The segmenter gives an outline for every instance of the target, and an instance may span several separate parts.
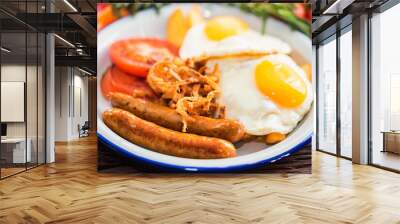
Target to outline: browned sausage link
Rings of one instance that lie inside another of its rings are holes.
[[[105,124],[111,129],[122,137],[136,144],[153,150],[165,154],[181,157],[201,159],[211,159],[232,157],[236,156],[236,150],[232,143],[225,140],[174,131],[157,125],[151,122],[142,119],[124,110],[116,108],[113,108],[103,113],[103,119]]]
[[[182,123],[181,116],[173,109],[144,99],[132,97],[128,95],[120,93],[113,93],[111,96],[111,101],[113,106],[129,111],[141,118],[155,123],[161,126],[178,131],[182,131]],[[244,130],[241,124],[237,121],[225,119],[215,119],[202,116],[191,116],[191,118],[187,120],[187,132],[211,137],[221,138],[233,142],[239,141],[244,135]]]

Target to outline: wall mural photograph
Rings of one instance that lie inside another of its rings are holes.
[[[310,6],[306,4],[229,3],[173,4],[117,4],[103,4],[98,7],[99,20],[97,41],[98,99],[97,110],[98,116],[99,170],[120,165],[129,165],[144,171],[199,172],[266,172],[287,170],[309,173],[311,165],[311,152],[310,145],[313,128],[313,90],[311,70]],[[305,12],[299,17],[295,12],[300,7]]]
[[[307,223],[400,224],[400,102],[397,97],[400,93],[400,32],[396,28],[400,20],[400,0],[359,1],[337,0],[200,1],[110,0],[0,0],[0,223],[94,223],[187,224],[196,223],[226,224],[269,223],[290,224]]]

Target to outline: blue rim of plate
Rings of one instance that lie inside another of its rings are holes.
[[[298,144],[289,150],[270,158],[264,160],[249,164],[238,165],[223,167],[190,167],[184,166],[174,165],[153,160],[137,155],[117,145],[110,141],[101,134],[97,132],[97,135],[100,141],[114,150],[130,159],[150,165],[162,170],[173,172],[181,172],[194,173],[192,172],[201,173],[223,173],[239,171],[244,171],[257,168],[279,160],[292,154],[300,150],[306,145],[311,143],[311,138],[312,134],[306,138]]]

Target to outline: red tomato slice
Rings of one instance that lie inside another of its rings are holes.
[[[119,69],[115,67],[111,67],[113,68],[108,69],[104,75],[101,81],[101,86],[103,95],[109,100],[110,93],[115,92],[119,92],[124,93],[130,95],[134,95],[152,98],[155,98],[156,96],[152,89],[148,85],[144,79],[129,75]]]
[[[151,88],[147,83],[145,79],[133,76],[126,73],[117,68],[118,67],[113,67],[112,69],[111,67],[112,81],[112,86],[113,84],[115,90],[119,92],[125,93],[130,95],[137,94],[144,96],[153,97],[155,97],[155,94]]]
[[[305,4],[301,3],[295,3],[295,7],[293,13],[299,18],[307,21],[311,21],[312,17],[311,9],[307,8]]]
[[[122,40],[115,42],[110,48],[110,55],[111,59],[116,66],[123,71],[129,74],[141,77],[146,77],[149,70],[152,65],[156,62],[163,59],[177,57],[178,55],[178,50],[175,46],[168,42],[164,40],[153,38],[131,38],[133,39]]]
[[[312,19],[312,14],[311,9],[307,9],[306,16],[305,16],[307,21],[311,21]]]
[[[108,99],[109,99],[109,95],[111,92],[115,92],[115,89],[112,83],[112,78],[111,69],[108,69],[104,75],[103,76],[101,82],[101,89],[103,96],[104,96]]]

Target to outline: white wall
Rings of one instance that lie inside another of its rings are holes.
[[[65,67],[56,67],[55,70],[55,141],[67,141],[69,137],[68,135],[69,131],[69,127],[68,123],[69,119],[69,112],[68,110],[69,106],[68,102],[69,98],[68,94],[69,92],[70,77],[69,76],[69,68]]]
[[[68,141],[76,139],[79,137],[78,129],[78,125],[83,125],[88,119],[88,78],[83,76],[84,74],[75,68],[69,67],[56,67],[55,72],[55,113],[55,141]]]
[[[78,124],[83,125],[85,121],[88,121],[88,81],[87,77],[84,77],[80,75],[83,73],[79,73],[79,75],[75,75],[77,70],[75,70],[74,81],[73,86],[74,84],[74,90],[72,98],[74,99],[74,106],[72,109],[72,115],[71,125],[72,129],[71,130],[71,134],[73,138],[77,138],[79,136],[78,129]]]

